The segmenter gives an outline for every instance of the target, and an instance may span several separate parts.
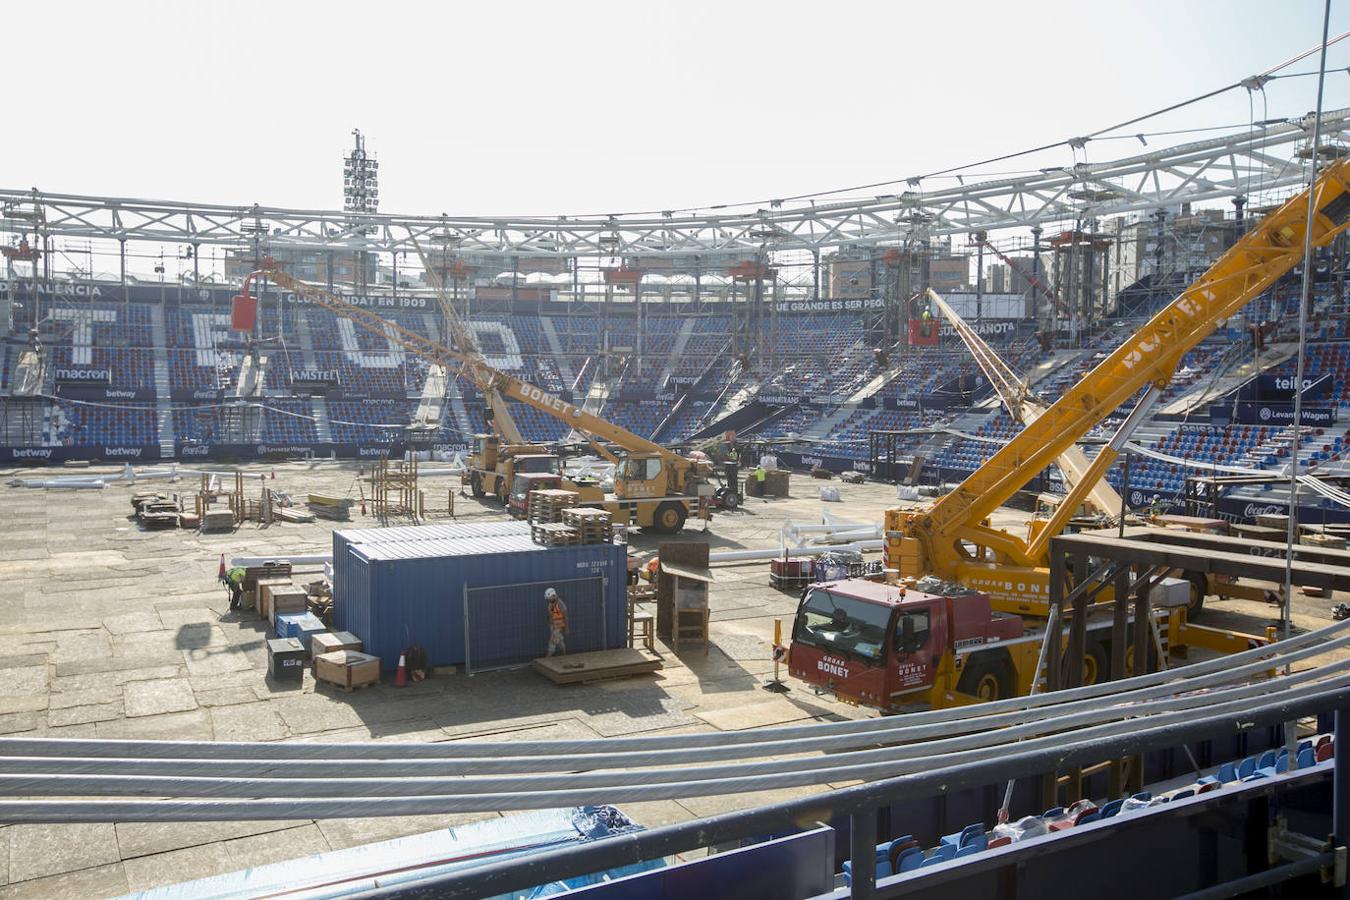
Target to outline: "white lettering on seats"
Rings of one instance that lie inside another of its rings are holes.
[[[344,354],[349,361],[358,366],[370,369],[387,369],[396,368],[404,362],[405,356],[404,350],[393,341],[392,337],[394,333],[392,326],[386,325],[385,332],[388,350],[384,352],[366,351],[361,349],[357,341],[354,322],[344,318],[338,318],[336,323],[338,327],[339,335]]]

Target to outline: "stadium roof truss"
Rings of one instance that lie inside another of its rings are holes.
[[[1100,218],[1179,204],[1288,189],[1305,182],[1312,120],[1306,116],[1108,162],[1046,168],[1033,175],[922,191],[922,179],[910,179],[906,192],[824,202],[770,201],[767,205],[715,208],[705,213],[539,218],[374,215],[357,217],[341,212],[55,194],[40,191],[0,190],[0,231],[56,237],[226,246],[385,252],[414,251],[414,239],[468,254],[500,254],[527,257],[743,257],[765,250],[802,250],[817,253],[830,248],[899,245],[910,239]],[[1323,114],[1323,146],[1343,147],[1350,127],[1350,108]]]

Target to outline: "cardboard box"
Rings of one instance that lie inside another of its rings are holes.
[[[363,650],[363,642],[355,635],[349,632],[323,632],[314,634],[310,640],[310,649],[313,656],[345,650],[351,650],[359,652]]]
[[[335,684],[348,691],[365,685],[378,683],[380,661],[378,657],[352,650],[341,650],[328,653],[320,654],[315,657],[315,674],[316,680]]]
[[[270,588],[267,615],[274,625],[278,615],[297,613],[303,613],[307,611],[307,593],[303,588],[289,585]]]

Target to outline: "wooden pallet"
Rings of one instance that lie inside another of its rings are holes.
[[[549,547],[578,545],[581,541],[579,534],[575,528],[559,523],[534,523],[531,527],[532,538],[535,543]]]
[[[563,510],[562,517],[563,523],[577,529],[582,544],[608,543],[612,541],[612,516],[607,510],[593,508],[572,508]]]
[[[562,521],[563,510],[575,507],[580,498],[577,492],[557,489],[533,490],[528,496],[527,518],[531,523],[557,523]]]
[[[597,651],[534,659],[532,667],[556,684],[578,684],[614,678],[629,677],[654,672],[663,668],[663,662],[657,654],[647,650],[631,648],[621,648],[612,650]]]

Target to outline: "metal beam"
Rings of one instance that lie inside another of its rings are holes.
[[[1303,183],[1305,164],[1297,152],[1308,144],[1311,120],[1302,118],[1107,162],[1048,168],[1035,175],[923,190],[843,200],[720,207],[704,211],[594,217],[477,217],[379,214],[354,216],[341,211],[152,200],[53,193],[34,190],[0,190],[0,232],[39,233],[58,238],[100,239],[249,247],[257,234],[266,248],[411,253],[414,239],[451,239],[462,253],[504,254],[525,257],[657,257],[737,255],[769,249],[820,251],[831,247],[899,245],[917,235],[948,235],[1112,216],[1164,206],[1295,188]],[[1350,108],[1323,114],[1323,142],[1343,141],[1350,130]],[[1075,198],[1087,191],[1092,200]]]

